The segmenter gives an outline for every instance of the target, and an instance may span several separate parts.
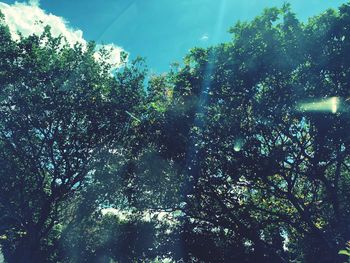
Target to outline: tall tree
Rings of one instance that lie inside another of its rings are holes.
[[[129,117],[126,110],[131,111],[142,99],[142,86],[136,84],[142,81],[142,73],[136,78],[133,72],[125,70],[119,73],[119,79],[111,76],[111,65],[107,64],[108,51],[101,51],[101,60],[97,62],[94,55],[96,51],[94,44],[69,46],[62,37],[53,37],[47,27],[41,36],[32,35],[26,38],[22,37],[19,41],[13,41],[5,24],[1,20],[0,65],[1,84],[0,99],[0,161],[1,165],[0,172],[1,194],[0,193],[1,228],[3,251],[8,262],[44,262],[49,260],[48,246],[50,242],[49,237],[57,224],[62,223],[63,205],[90,180],[94,172],[94,166],[100,155],[109,150],[109,145],[115,142],[121,143],[121,136],[125,131],[125,126]],[[124,88],[132,79],[136,80],[129,89]]]
[[[250,22],[236,24],[231,30],[233,41],[206,49],[193,48],[181,69],[167,75],[173,92],[171,102],[165,111],[152,124],[150,136],[154,139],[158,159],[172,166],[172,174],[177,174],[181,182],[176,186],[179,194],[178,203],[173,207],[182,211],[181,224],[177,238],[182,251],[179,258],[211,261],[215,258],[223,262],[237,258],[251,263],[253,257],[260,262],[286,262],[293,260],[327,262],[341,262],[342,258],[336,254],[348,238],[349,162],[349,137],[346,132],[349,128],[348,108],[345,101],[349,95],[347,90],[349,45],[346,34],[348,26],[349,5],[345,4],[338,11],[330,10],[304,24],[300,23],[287,5],[280,9],[272,8]],[[303,102],[319,100],[325,106],[317,111],[304,106]],[[202,238],[211,242],[211,249],[195,241]],[[230,252],[226,254],[223,244],[232,244]],[[164,92],[168,87],[164,85]]]

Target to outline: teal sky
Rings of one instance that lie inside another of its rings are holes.
[[[88,40],[94,40],[100,43],[114,43],[122,47],[131,54],[131,57],[140,56],[146,57],[148,66],[152,71],[160,73],[169,69],[169,65],[173,62],[180,62],[189,49],[196,46],[206,46],[230,40],[230,36],[227,32],[228,28],[233,25],[239,20],[249,20],[258,15],[267,7],[282,6],[285,0],[40,0],[40,6],[48,12],[66,19],[71,27],[81,29],[84,33],[84,38]],[[343,0],[291,0],[292,9],[301,20],[305,21],[308,17],[316,15],[331,7],[337,7],[349,1]],[[16,1],[4,0],[0,1],[11,4]]]

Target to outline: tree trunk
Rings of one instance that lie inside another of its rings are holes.
[[[38,232],[34,233],[30,233],[24,237],[20,240],[18,242],[15,249],[8,254],[5,258],[5,262],[12,263],[37,263],[46,262],[45,256],[43,254],[40,245],[40,238]]]

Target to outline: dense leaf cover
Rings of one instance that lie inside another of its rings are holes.
[[[171,71],[162,75],[148,76],[142,59],[126,63],[112,73],[107,50],[101,50],[101,61],[94,60],[95,44],[69,46],[62,37],[52,37],[48,27],[41,36],[32,36],[13,41],[3,21],[0,27],[0,243],[7,262],[158,262],[169,260],[177,262],[343,262],[347,258],[338,254],[350,238],[350,110],[348,104],[350,77],[350,4],[345,4],[337,10],[329,10],[305,23],[299,22],[288,6],[266,9],[262,15],[249,22],[240,22],[230,29],[232,41],[205,49],[193,48],[180,65],[174,64]],[[300,107],[301,103],[329,99],[334,103],[330,110],[308,111]]]

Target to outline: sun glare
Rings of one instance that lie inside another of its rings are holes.
[[[299,111],[306,112],[330,112],[334,114],[338,112],[339,110],[340,101],[339,97],[331,97],[331,98],[314,101],[313,102],[303,103],[299,104],[298,109]]]

